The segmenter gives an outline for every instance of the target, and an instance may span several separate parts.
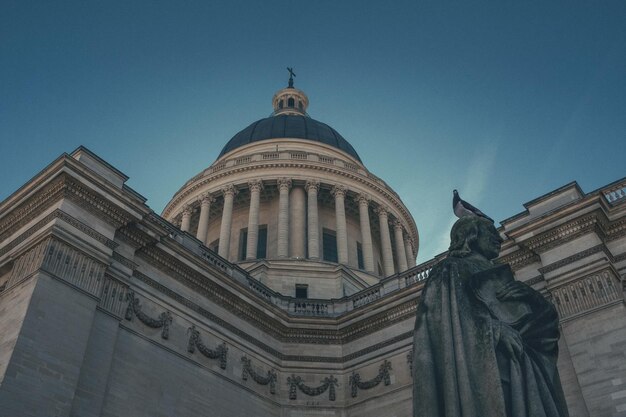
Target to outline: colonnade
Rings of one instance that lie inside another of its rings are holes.
[[[279,194],[277,233],[277,258],[293,257],[321,260],[320,249],[318,195],[321,183],[316,180],[307,180],[303,187],[293,185],[290,178],[278,178],[277,183]],[[369,210],[371,199],[367,194],[360,193],[353,197],[358,206],[364,270],[376,274]],[[337,257],[340,264],[348,265],[348,239],[345,204],[347,189],[341,185],[335,185],[331,190],[335,205],[335,228],[337,243]],[[258,241],[260,196],[264,186],[263,181],[256,179],[248,182],[250,197],[246,249],[246,260],[256,259]],[[228,259],[232,231],[233,201],[238,192],[237,188],[232,184],[222,188],[223,204],[219,238],[218,255]],[[373,209],[378,216],[380,227],[380,238],[383,270],[385,277],[394,274],[395,270],[389,224],[389,211],[384,207],[379,205]],[[394,218],[393,223],[397,271],[403,271],[415,265],[412,238],[405,232],[400,220]],[[199,196],[200,212],[196,237],[207,245],[210,206],[216,199],[207,192]],[[182,213],[181,230],[189,232],[192,211],[190,206],[184,206]]]

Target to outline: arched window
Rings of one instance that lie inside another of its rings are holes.
[[[282,99],[279,101],[278,108],[281,109],[284,107],[284,102]]]
[[[295,106],[295,102],[294,98],[289,98],[288,100],[288,104],[287,104],[289,108],[294,108]]]

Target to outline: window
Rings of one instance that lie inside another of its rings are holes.
[[[239,260],[245,260],[247,255],[247,246],[248,230],[249,229],[245,228],[240,230],[239,249]]]
[[[363,254],[362,247],[361,243],[357,242],[357,253],[358,269],[359,269],[363,270],[364,268]]]
[[[278,104],[279,109],[282,109],[284,106],[284,101],[281,99],[279,102],[279,106]]]
[[[335,231],[324,229],[323,232],[323,260],[331,262],[338,262],[337,246],[336,235]]]
[[[267,225],[259,225],[257,241],[257,248],[256,259],[263,259],[267,257]],[[240,230],[239,251],[239,260],[245,260],[247,255],[248,228],[245,228]]]
[[[257,251],[257,259],[265,259],[267,256],[267,225],[259,226],[258,234]]]
[[[294,108],[295,106],[295,102],[294,98],[289,98],[287,104],[288,102],[287,106],[290,108]]]
[[[308,298],[308,285],[306,284],[296,284],[295,289],[295,298]]]

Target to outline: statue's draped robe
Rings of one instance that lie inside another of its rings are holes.
[[[518,357],[511,357],[498,345],[503,325],[475,295],[469,284],[469,277],[485,267],[464,258],[449,257],[433,268],[423,291],[418,309],[415,329],[413,369],[414,382],[413,401],[414,417],[568,417],[556,366],[558,347],[558,316],[553,306],[534,290],[529,291],[519,301],[528,305],[533,312],[513,326],[519,332],[523,342],[523,353]]]

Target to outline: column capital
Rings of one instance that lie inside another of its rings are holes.
[[[264,186],[263,185],[263,181],[258,179],[253,179],[248,181],[248,186],[251,192],[254,191],[259,191],[263,190]]]
[[[290,178],[282,177],[284,178],[279,178],[277,181],[277,183],[279,190],[288,190],[291,188],[292,184],[292,180]]]
[[[208,192],[204,192],[206,193],[202,193],[198,198],[198,201],[203,205],[205,205],[213,203],[215,200],[215,198]]]
[[[346,187],[342,185],[335,185],[331,190],[331,194],[337,198],[344,198],[346,194]]]
[[[383,206],[376,206],[378,207],[374,208],[374,212],[379,216],[389,217],[388,216],[388,209]]]
[[[403,230],[403,226],[401,221],[399,219],[395,219],[391,222],[395,229]]]
[[[182,206],[182,215],[184,216],[188,216],[192,214],[193,210],[192,206],[190,204],[186,204]]]
[[[360,205],[369,205],[371,198],[368,194],[364,193],[358,193],[354,198],[354,200]]]
[[[235,196],[238,194],[238,190],[237,189],[233,184],[231,184],[224,186],[221,190],[222,194],[225,196],[229,195],[234,197]]]
[[[307,192],[309,192],[313,189],[315,189],[316,192],[318,192],[320,187],[320,182],[316,180],[311,179],[307,179],[304,187]]]

